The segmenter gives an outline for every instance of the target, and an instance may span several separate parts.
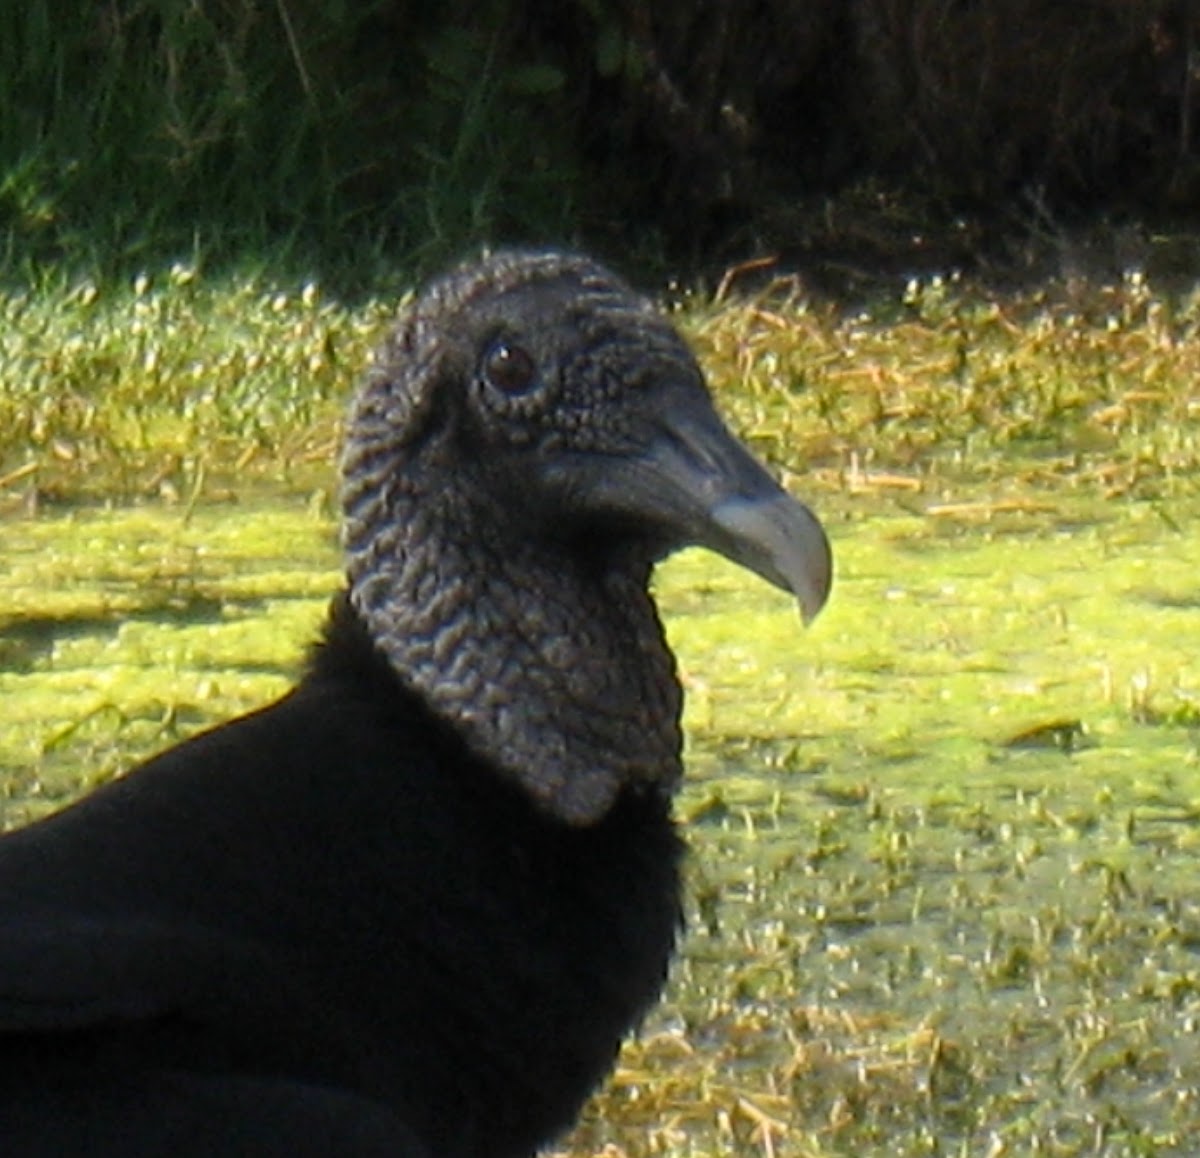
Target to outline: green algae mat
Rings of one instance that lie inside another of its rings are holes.
[[[689,929],[667,998],[632,1044],[565,1154],[1188,1154],[1200,1147],[1200,658],[1200,534],[1179,503],[1169,519],[1158,504],[1056,497],[1018,502],[934,504],[924,513],[858,511],[852,498],[831,505],[838,576],[832,605],[807,632],[790,601],[749,575],[697,551],[662,566],[656,586],[687,687],[689,778],[679,806],[690,837]],[[0,541],[0,804],[6,827],[42,814],[181,736],[267,701],[287,688],[339,579],[335,526],[319,503],[278,499],[180,508],[160,505],[7,518]]]
[[[751,1155],[803,1158],[1197,1155],[1200,1145],[1200,294],[1166,300],[1133,276],[1113,287],[1056,286],[1000,300],[937,279],[861,309],[816,307],[783,283],[741,302],[682,301],[676,315],[702,356],[730,422],[826,520],[838,562],[833,600],[809,631],[780,593],[709,555],[688,552],[659,569],[657,589],[687,691],[688,778],[677,809],[689,836],[688,929],[667,992],[560,1153],[621,1158]],[[339,579],[333,472],[341,405],[395,304],[328,302],[314,285],[280,289],[255,278],[218,284],[183,266],[122,288],[86,284],[0,295],[0,826],[12,827],[53,809],[185,735],[268,701],[289,687]]]

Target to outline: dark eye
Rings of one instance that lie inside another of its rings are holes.
[[[499,339],[493,343],[485,353],[482,364],[482,370],[485,378],[492,387],[505,394],[514,396],[526,393],[536,384],[537,368],[531,355],[521,347],[503,339]]]

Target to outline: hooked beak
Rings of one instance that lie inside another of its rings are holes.
[[[827,601],[832,586],[832,553],[822,525],[810,509],[780,490],[779,495],[745,499],[729,498],[711,510],[713,538],[697,544],[710,547],[796,597],[804,624],[810,623]]]
[[[706,401],[690,396],[664,411],[642,453],[608,460],[602,478],[593,478],[590,498],[601,507],[650,524],[664,537],[669,550],[691,545],[707,547],[796,596],[805,623],[811,621],[826,603],[832,584],[832,550],[817,517],[803,504],[789,496],[729,430]]]

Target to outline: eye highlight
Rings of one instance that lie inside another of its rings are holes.
[[[482,374],[489,385],[507,396],[519,396],[527,393],[538,384],[537,367],[532,356],[520,346],[502,338],[494,341],[485,352],[481,364]]]

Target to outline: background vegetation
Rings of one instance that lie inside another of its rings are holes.
[[[1052,286],[1027,293],[987,297],[952,280],[911,281],[901,297],[882,297],[854,312],[810,300],[791,278],[779,279],[750,296],[724,300],[685,291],[672,306],[713,376],[720,404],[759,454],[782,473],[825,480],[837,491],[858,488],[900,501],[947,486],[974,493],[1028,480],[1042,487],[1150,500],[1192,493],[1200,466],[1200,294],[1165,296],[1136,274],[1111,287]],[[0,511],[98,501],[217,499],[248,484],[301,493],[328,482],[344,401],[397,303],[385,297],[348,305],[309,281],[287,290],[265,277],[209,278],[178,265],[163,275],[103,288],[86,282],[54,290],[0,292]]]
[[[687,0],[452,0],[436,6],[409,0],[106,0],[33,0],[0,8],[0,228],[10,276],[61,263],[93,274],[158,268],[174,260],[217,262],[270,251],[332,281],[363,285],[396,268],[428,265],[485,240],[581,240],[604,253],[713,266],[768,248],[807,268],[918,262],[925,269],[1022,262],[1011,241],[1057,241],[1081,210],[1131,222],[1187,216],[1197,208],[1195,47],[1200,18],[1196,0],[725,0],[699,6]],[[1119,270],[1129,257],[1105,244],[1100,259]]]

